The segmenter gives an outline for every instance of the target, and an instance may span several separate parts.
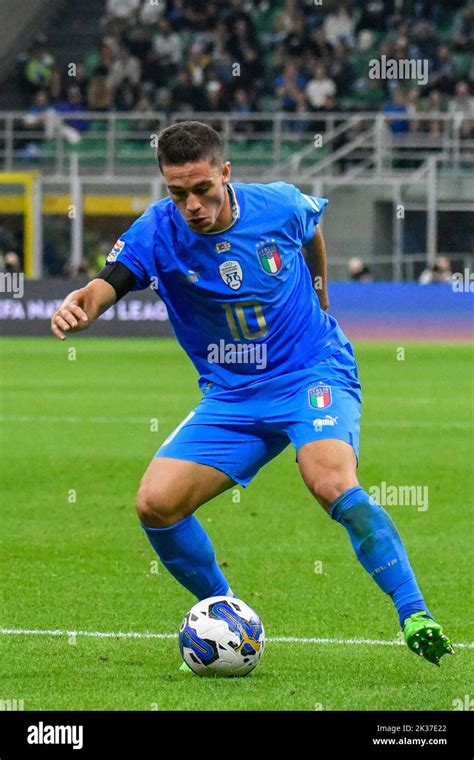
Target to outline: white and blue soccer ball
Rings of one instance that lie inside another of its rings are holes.
[[[244,676],[254,669],[262,656],[265,644],[265,634],[263,624],[256,612],[241,600],[233,597],[217,596],[204,599],[195,604],[183,619],[179,634],[179,647],[184,660],[194,673],[201,676],[227,677]]]

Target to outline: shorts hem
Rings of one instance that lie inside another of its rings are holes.
[[[171,455],[163,454],[158,451],[155,453],[154,458],[167,458],[193,462],[197,464],[201,464],[209,466],[222,472],[234,481],[236,484],[246,488],[253,478],[254,476],[248,479],[244,479],[233,474],[229,470],[217,465],[214,461],[210,461],[205,458],[197,456]]]
[[[351,446],[355,454],[356,458],[356,465],[358,468],[359,462],[359,447],[355,447],[353,442],[350,440],[348,436],[322,435],[305,441],[297,445],[292,442],[294,446],[296,458],[300,449],[306,444],[324,440],[339,440],[344,442]]]

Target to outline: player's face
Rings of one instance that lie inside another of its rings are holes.
[[[227,227],[232,222],[232,210],[227,185],[230,180],[231,170],[230,162],[226,162],[221,166],[216,166],[207,160],[194,161],[180,165],[163,165],[162,172],[171,198],[190,228],[197,232],[206,232]]]

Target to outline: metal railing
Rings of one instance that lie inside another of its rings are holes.
[[[438,155],[455,170],[462,170],[465,162],[474,158],[474,122],[458,112],[448,114],[435,112],[407,114],[371,113],[301,113],[235,114],[203,112],[166,114],[159,112],[130,113],[94,112],[60,113],[50,109],[41,113],[0,111],[0,171],[40,169],[44,175],[67,176],[69,172],[69,157],[76,154],[80,173],[104,176],[118,176],[136,172],[138,166],[141,173],[152,174],[157,171],[154,156],[157,134],[164,126],[187,118],[196,119],[212,125],[222,134],[226,156],[249,175],[262,177],[271,170],[288,178],[336,175],[346,171],[365,172],[415,168],[431,155]]]
[[[369,256],[363,255],[363,261],[375,281],[416,282],[424,269],[429,266],[425,251],[413,254],[405,253],[401,262],[398,277],[394,276],[394,261],[392,255],[381,255],[377,253]],[[471,273],[474,262],[474,254],[463,252],[450,252],[440,251],[437,255],[449,258],[453,273],[467,270]],[[328,274],[330,280],[341,281],[349,279],[348,268],[348,257],[338,257],[331,256],[328,262]]]

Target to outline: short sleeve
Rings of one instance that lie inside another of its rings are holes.
[[[301,244],[305,245],[311,241],[315,234],[316,228],[325,209],[328,204],[328,199],[309,195],[301,192],[297,187],[293,186],[294,194],[293,194],[295,209],[295,213]]]
[[[115,243],[106,260],[106,264],[121,263],[135,274],[135,284],[132,291],[143,290],[150,286],[153,275],[153,263],[154,229],[147,217],[147,212],[141,216],[131,226]]]

